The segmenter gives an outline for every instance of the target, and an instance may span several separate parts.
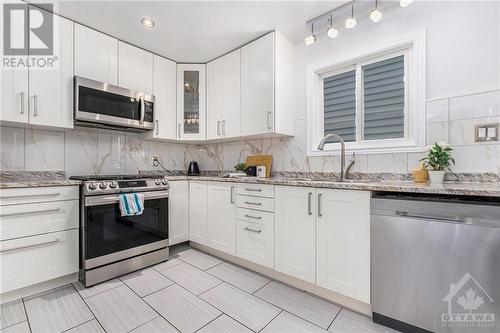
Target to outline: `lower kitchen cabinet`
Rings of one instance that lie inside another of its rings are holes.
[[[207,198],[207,193],[208,187],[207,182],[197,181],[189,181],[189,188],[189,240],[205,245],[208,245],[207,206],[208,205]]]
[[[317,197],[316,250],[316,281],[317,285],[364,302],[370,304],[370,192],[342,190],[317,189]]]
[[[169,192],[169,244],[172,245],[187,241],[188,241],[189,223],[189,181],[173,181],[168,184],[170,185]]]
[[[238,208],[237,233],[237,256],[272,269],[274,268],[274,214],[272,213],[240,208]]]
[[[315,201],[315,189],[311,188],[282,186],[275,186],[275,270],[312,283],[315,283],[315,252],[316,248]]]
[[[220,251],[233,255],[236,254],[236,196],[235,184],[221,183],[209,183],[208,185],[207,192],[210,203],[207,208],[208,226],[208,246]]]

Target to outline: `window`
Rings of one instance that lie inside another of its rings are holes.
[[[422,35],[417,33],[409,39],[403,39],[387,47],[381,47],[370,52],[361,52],[357,55],[335,59],[308,67],[308,155],[320,155],[338,153],[339,147],[335,139],[328,141],[324,151],[319,151],[315,148],[324,135],[332,133],[342,136],[349,150],[366,153],[412,151],[422,150],[424,143],[425,114],[423,108],[425,104],[424,92],[425,86],[425,51],[423,46]]]

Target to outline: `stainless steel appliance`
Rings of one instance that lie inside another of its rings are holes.
[[[154,127],[154,105],[155,99],[153,95],[144,92],[136,91],[88,79],[82,77],[74,76],[74,108],[75,124],[86,126],[92,125],[93,126],[119,128],[125,128],[136,131],[152,130]]]
[[[371,235],[372,308],[374,321],[407,332],[500,332],[500,257],[500,204],[498,199],[481,197],[457,197],[433,195],[400,195],[388,193],[374,196],[372,200]]]
[[[144,179],[134,174],[124,176],[89,176],[69,177],[73,179],[82,180],[81,190],[80,257],[80,279],[86,287],[142,268],[168,259],[168,207],[169,185],[165,179]],[[144,212],[140,215],[122,217],[119,208],[119,194],[128,192],[141,192],[144,196]]]

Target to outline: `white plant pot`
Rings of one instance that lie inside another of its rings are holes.
[[[442,184],[444,179],[445,171],[428,171],[430,182],[432,184]]]

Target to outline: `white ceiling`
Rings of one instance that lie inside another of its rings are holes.
[[[348,2],[343,0],[333,1],[56,1],[54,11],[65,17],[111,35],[117,38],[179,62],[206,62],[232,50],[272,30],[279,30],[294,43],[302,43],[304,38],[309,33],[305,21]],[[142,17],[152,17],[156,23],[155,29],[146,29],[139,23]],[[31,3],[47,1],[32,0]]]

